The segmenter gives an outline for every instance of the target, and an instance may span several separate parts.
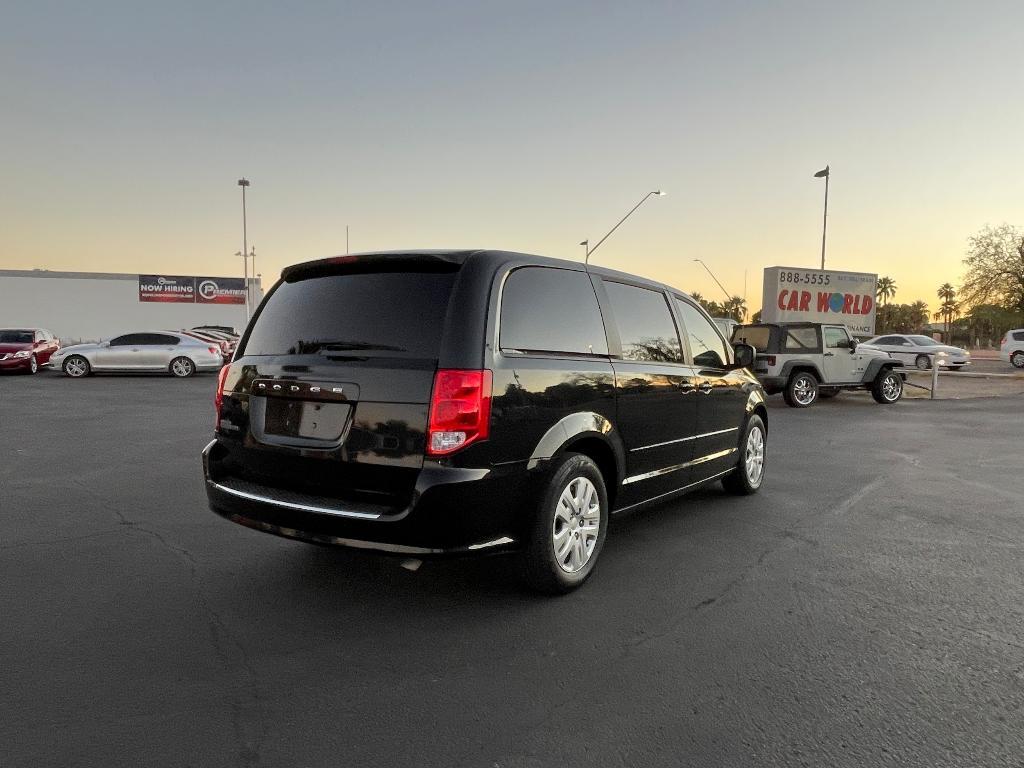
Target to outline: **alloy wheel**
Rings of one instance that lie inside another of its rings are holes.
[[[1012,365],[1018,368],[1024,368],[1024,352],[1019,351],[1014,353],[1011,357],[1011,361]]]
[[[902,392],[902,381],[898,375],[889,373],[882,382],[881,387],[882,396],[888,401],[891,402],[898,400]]]
[[[794,383],[793,390],[793,397],[800,405],[810,405],[814,400],[816,396],[816,389],[814,383],[807,374],[801,374]]]
[[[194,370],[194,366],[192,362],[186,358],[177,358],[172,362],[171,371],[174,376],[181,377],[186,377],[191,376]]]
[[[765,448],[764,434],[759,426],[755,424],[751,428],[746,441],[744,464],[748,481],[752,487],[756,488],[760,485],[763,475]]]
[[[77,356],[68,359],[64,365],[64,370],[67,375],[71,377],[84,377],[88,372],[88,363],[82,358]]]
[[[552,525],[552,543],[556,561],[565,572],[574,573],[582,569],[593,555],[599,536],[602,512],[597,489],[587,477],[576,477],[570,481],[559,496]]]

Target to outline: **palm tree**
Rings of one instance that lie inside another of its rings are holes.
[[[921,300],[919,300],[910,305],[910,320],[914,330],[919,330],[927,325],[930,317],[927,303]]]
[[[884,276],[878,279],[876,290],[876,296],[880,299],[883,306],[895,295],[897,288],[895,281],[891,277]]]
[[[742,297],[734,296],[722,306],[726,315],[735,319],[740,323],[744,322],[747,312],[746,302]]]
[[[947,341],[950,333],[953,316],[958,312],[958,305],[956,301],[956,290],[950,283],[946,282],[939,287],[937,295],[942,301],[939,311],[935,313],[936,319],[943,319]]]

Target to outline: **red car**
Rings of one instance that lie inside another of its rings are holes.
[[[47,329],[25,329],[0,329],[0,372],[19,371],[35,374],[39,368],[48,362],[52,354],[60,348],[60,342]]]

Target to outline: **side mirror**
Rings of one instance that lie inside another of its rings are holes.
[[[744,343],[733,343],[734,357],[734,368],[752,368],[756,355],[756,350],[752,345]]]
[[[857,339],[851,338],[848,345],[851,353],[855,352],[857,348],[858,344]]]

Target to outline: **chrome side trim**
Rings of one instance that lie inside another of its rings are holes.
[[[622,481],[622,485],[624,485],[649,479],[711,461],[728,456],[738,451],[738,448],[734,447],[733,448],[722,450],[684,463],[673,465],[638,475],[628,477]]]
[[[740,427],[731,428],[695,435],[639,447],[631,449],[631,452],[636,452],[668,445],[692,441],[706,437],[714,436],[738,431]]]
[[[694,482],[671,491],[666,492],[642,501],[614,510],[612,514],[617,514],[639,506],[648,504],[656,501],[662,498],[676,494],[698,485],[711,481],[728,474],[734,471],[734,467],[703,479]]]
[[[492,541],[469,545],[466,549],[470,550],[479,550],[514,543],[514,539],[507,537],[503,537]]]
[[[323,507],[296,503],[253,494],[228,487],[212,481],[208,481],[213,488],[236,497],[300,511],[329,515],[339,517],[362,519],[379,519],[382,514]]]

